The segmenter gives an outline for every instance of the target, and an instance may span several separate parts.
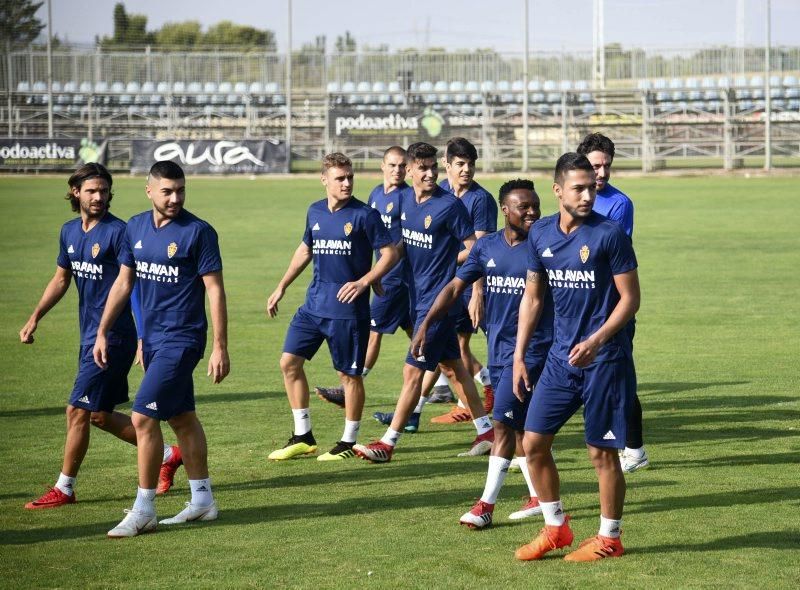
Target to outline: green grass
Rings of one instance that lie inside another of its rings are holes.
[[[292,424],[277,365],[284,334],[293,311],[302,301],[309,271],[288,291],[277,320],[265,319],[264,304],[300,239],[306,204],[322,195],[318,181],[299,179],[190,179],[188,207],[219,230],[229,301],[232,373],[221,386],[209,385],[202,361],[196,377],[198,410],[209,438],[211,475],[222,515],[215,523],[171,529],[129,540],[109,541],[104,535],[131,505],[136,485],[135,449],[96,430],[77,484],[78,505],[30,513],[21,507],[57,477],[64,434],[63,407],[73,381],[77,349],[75,289],[41,322],[35,346],[20,346],[17,335],[54,270],[59,225],[71,216],[62,198],[64,178],[4,177],[0,179],[0,237],[5,262],[0,269],[0,554],[0,585],[7,587],[73,587],[478,588],[663,588],[796,587],[798,578],[800,417],[798,345],[800,309],[795,178],[620,178],[619,183],[636,201],[636,246],[644,295],[635,338],[638,375],[651,469],[630,476],[624,525],[627,556],[596,564],[569,564],[557,557],[523,565],[513,560],[513,549],[536,534],[542,521],[508,522],[526,488],[520,475],[511,473],[499,500],[494,529],[474,533],[458,526],[458,518],[481,493],[487,460],[455,458],[473,438],[472,428],[425,425],[420,434],[404,436],[393,463],[377,466],[358,461],[322,465],[311,459],[269,464],[265,456],[288,438]],[[583,447],[579,415],[558,435],[556,447],[565,503],[578,538],[596,534],[599,519],[596,481]],[[406,341],[400,334],[386,339],[380,362],[367,380],[366,416],[394,405]],[[336,407],[311,399],[315,434],[325,450],[340,437],[344,418]],[[142,179],[118,176],[112,210],[124,218],[147,207]],[[157,502],[161,517],[175,514],[189,497],[182,469],[173,492]],[[335,380],[325,348],[307,368],[311,384],[330,384]],[[547,213],[556,209],[546,176],[536,175]],[[362,441],[381,434],[384,429],[367,417],[362,426]],[[375,176],[358,178],[360,196],[377,180]],[[141,376],[136,367],[129,377],[134,390]],[[485,344],[476,339],[477,356],[485,358]],[[434,405],[425,411],[429,418],[445,409]],[[499,178],[484,183],[496,191]]]

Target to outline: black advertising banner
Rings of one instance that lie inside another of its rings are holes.
[[[258,174],[287,172],[286,165],[286,146],[284,141],[260,140],[180,140],[170,141],[132,140],[131,173],[146,173],[156,161],[170,160],[180,165],[187,175],[198,174]]]
[[[451,137],[456,129],[480,127],[484,121],[479,109],[472,109],[468,112],[450,107],[405,107],[366,111],[357,110],[352,107],[340,106],[332,108],[329,115],[329,133],[334,141],[346,139],[353,140],[359,138],[373,140],[385,138],[382,143],[390,142],[396,137],[413,137],[415,141],[424,141],[433,142]]]
[[[80,139],[60,139],[50,138],[32,139],[0,138],[0,170],[73,170],[86,163],[104,163],[107,143],[104,139],[99,144],[86,138]]]

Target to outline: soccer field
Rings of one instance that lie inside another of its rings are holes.
[[[640,265],[643,303],[638,317],[635,350],[646,443],[652,467],[629,476],[624,526],[625,557],[592,564],[563,562],[563,549],[538,562],[516,563],[513,550],[539,532],[543,520],[508,521],[527,491],[521,474],[509,474],[495,510],[495,526],[476,533],[457,524],[482,491],[487,458],[456,458],[475,436],[472,425],[451,427],[427,424],[447,407],[427,406],[419,434],[403,436],[391,464],[371,465],[359,459],[324,464],[309,458],[271,464],[265,457],[288,440],[293,425],[277,365],[286,328],[310,278],[310,268],[290,288],[274,321],[265,317],[265,303],[301,238],[307,204],[325,195],[317,179],[188,179],[187,208],[212,223],[219,232],[229,306],[231,375],[219,386],[209,384],[202,360],[196,374],[197,407],[209,441],[209,462],[221,518],[211,523],[171,528],[133,539],[112,541],[105,536],[132,504],[137,482],[135,449],[96,429],[76,486],[77,504],[53,510],[27,511],[22,507],[58,477],[64,440],[64,406],[74,379],[78,341],[75,288],[40,323],[34,346],[21,346],[18,335],[54,270],[60,225],[73,215],[64,199],[66,174],[61,177],[0,177],[0,241],[6,261],[0,269],[0,585],[4,587],[527,588],[796,588],[800,577],[800,362],[800,292],[796,177],[617,178],[614,184],[632,196],[637,210],[634,243]],[[577,415],[555,440],[564,503],[577,540],[597,533],[599,514],[596,479],[582,441],[582,420]],[[373,412],[394,407],[407,340],[401,333],[385,339],[379,364],[366,380],[367,400],[360,441],[380,436],[385,429],[370,418]],[[311,397],[314,432],[323,452],[340,438],[344,418],[340,409]],[[124,219],[148,207],[142,179],[117,176],[111,211]],[[182,468],[170,493],[156,502],[161,518],[177,513],[190,496]],[[325,346],[307,368],[310,385],[336,382]],[[534,176],[546,215],[556,210],[549,178]],[[377,176],[356,178],[356,194],[365,199]],[[478,179],[495,194],[502,179]],[[485,339],[475,338],[476,356],[485,359]],[[135,366],[129,379],[134,392],[142,374]]]

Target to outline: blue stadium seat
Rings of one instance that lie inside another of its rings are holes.
[[[180,81],[176,81],[173,85],[172,91],[175,93],[184,93],[186,90],[186,85],[184,82]]]
[[[217,83],[208,81],[203,84],[203,91],[205,94],[209,94],[209,95],[217,92]]]
[[[480,92],[480,84],[476,81],[467,81],[464,87],[464,89],[468,94],[467,100],[473,104],[477,104],[482,102],[483,98]]]
[[[512,84],[512,91],[514,94],[514,100],[520,104],[523,100],[523,94],[525,89],[523,80],[515,80]]]
[[[163,95],[169,93],[170,86],[168,82],[164,81],[160,81],[156,86],[155,92],[156,92]]]
[[[669,82],[669,87],[672,91],[670,96],[671,100],[677,102],[686,100],[686,92],[681,89],[684,87],[684,81],[680,78],[672,78]]]
[[[756,75],[751,78],[749,83],[750,89],[750,95],[755,102],[764,98],[764,80],[762,76]]]
[[[798,84],[798,78],[793,75],[786,75],[783,80],[783,85],[785,88],[784,93],[784,97],[788,99],[795,99],[800,98],[800,87]],[[788,104],[786,108],[790,108]]]
[[[26,81],[20,81],[17,85],[17,92],[24,93],[30,92],[31,88],[30,82]]]

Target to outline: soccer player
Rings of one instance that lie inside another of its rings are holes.
[[[412,183],[411,188],[402,191],[400,197],[401,225],[405,254],[409,263],[412,301],[415,317],[415,334],[440,290],[454,277],[459,249],[462,242],[468,252],[476,240],[468,212],[461,201],[437,185],[438,167],[436,159],[436,148],[426,143],[420,142],[410,145],[407,151],[407,161]],[[355,445],[354,450],[360,457],[375,462],[387,462],[391,460],[394,448],[407,421],[419,402],[424,373],[435,369],[440,362],[455,371],[457,395],[466,403],[472,413],[478,434],[468,454],[473,455],[485,454],[490,450],[493,437],[491,424],[481,403],[472,379],[461,361],[453,317],[449,316],[431,324],[426,337],[427,346],[423,354],[407,355],[403,373],[403,386],[389,427],[381,440],[369,445]]]
[[[326,198],[312,204],[308,210],[304,235],[275,291],[268,298],[267,313],[274,318],[286,289],[313,259],[313,278],[308,288],[305,304],[298,309],[289,325],[280,362],[288,399],[294,419],[294,431],[287,444],[269,455],[270,460],[283,460],[316,452],[317,446],[312,430],[309,406],[309,391],[303,363],[313,358],[323,341],[327,341],[334,367],[338,373],[345,393],[345,424],[343,436],[330,451],[318,457],[319,461],[341,460],[355,456],[353,449],[359,431],[365,396],[362,374],[368,345],[370,321],[369,290],[372,285],[380,292],[381,279],[399,259],[397,248],[377,211],[352,196],[354,176],[350,159],[339,152],[323,157],[321,181],[326,191]],[[380,256],[372,269],[373,250],[379,250]]]
[[[128,374],[136,353],[136,331],[131,314],[130,305],[126,305],[109,331],[109,369],[103,372],[95,364],[91,353],[94,343],[101,312],[111,286],[119,272],[119,256],[125,236],[125,223],[109,212],[113,180],[106,168],[100,164],[90,163],[79,168],[68,180],[69,189],[66,198],[79,217],[64,224],[61,230],[56,270],[31,316],[19,333],[22,344],[32,344],[38,323],[65,295],[74,276],[79,298],[80,346],[75,384],[66,409],[67,432],[61,473],[54,486],[41,497],[26,504],[27,509],[53,508],[76,502],[74,488],[79,469],[87,451],[90,439],[90,424],[97,427],[132,445],[136,445],[136,436],[130,417],[114,410],[115,405],[128,401]],[[164,445],[157,493],[164,493],[171,487],[175,472],[182,463],[180,451],[177,446]]]
[[[630,198],[609,183],[615,148],[613,141],[600,133],[593,133],[586,136],[575,151],[586,156],[594,168],[597,182],[597,193],[593,210],[621,225],[626,234],[632,238],[633,229],[634,207]],[[633,402],[628,419],[626,445],[620,455],[623,472],[630,473],[649,466],[649,460],[644,447],[643,434],[642,408],[638,395],[634,395]],[[627,327],[633,340],[635,329],[635,317]]]
[[[376,364],[380,351],[383,334],[394,334],[399,326],[410,336],[413,325],[410,318],[406,260],[402,259],[380,280],[384,295],[373,294],[370,308],[370,330],[369,339],[362,377],[366,377]],[[399,146],[392,146],[385,151],[381,163],[383,182],[372,189],[366,204],[377,210],[395,245],[401,241],[399,196],[400,190],[406,188],[406,150]],[[346,404],[343,387],[315,387],[316,393],[322,399],[344,408]],[[380,258],[380,251],[376,249],[376,257]]]
[[[546,289],[551,289],[554,302],[554,341],[531,400],[525,424],[524,448],[545,520],[545,527],[533,541],[517,549],[515,556],[521,560],[538,559],[551,550],[571,545],[574,537],[561,503],[559,476],[551,452],[554,436],[579,407],[584,405],[585,441],[599,481],[601,517],[599,534],[582,542],[577,550],[564,557],[570,561],[590,561],[624,554],[620,536],[626,484],[616,450],[624,446],[627,413],[635,388],[635,376],[629,332],[624,328],[638,310],[640,299],[637,264],[630,240],[617,224],[592,211],[596,189],[595,171],[586,157],[575,152],[562,155],[555,166],[553,189],[559,204],[559,212],[537,222],[529,232],[527,285],[520,305],[513,374],[514,391],[521,400],[531,387],[524,355],[543,305]]]
[[[479,279],[484,279],[485,314],[488,342],[489,369],[495,393],[493,420],[495,441],[492,447],[484,492],[473,508],[461,517],[460,522],[472,528],[483,528],[491,524],[495,504],[516,448],[521,448],[524,421],[530,397],[529,392],[521,402],[514,395],[511,382],[513,358],[520,301],[524,290],[527,265],[527,237],[531,226],[541,215],[540,202],[532,181],[519,179],[506,182],[499,190],[499,204],[505,220],[505,228],[477,240],[466,261],[458,270],[454,279],[441,291],[421,325],[411,344],[412,355],[424,349],[426,332],[430,324],[442,318],[459,300],[465,290]],[[529,380],[536,383],[552,341],[552,298],[547,295],[545,310],[526,354]],[[520,465],[529,488],[529,497],[522,509],[512,514],[510,518],[519,519],[542,513],[523,456]]]
[[[474,227],[476,239],[497,230],[498,207],[491,194],[474,180],[475,169],[478,156],[476,147],[465,138],[458,137],[448,140],[445,149],[445,160],[446,178],[439,185],[461,199],[468,211]],[[484,406],[487,412],[491,412],[493,404],[493,391],[488,371],[482,366],[470,349],[470,339],[477,330],[473,325],[471,316],[476,313],[474,308],[481,305],[482,299],[478,297],[472,300],[472,284],[461,295],[461,310],[455,321],[462,361],[469,372],[482,384],[484,391]],[[432,423],[449,424],[467,421],[472,417],[462,404],[458,404],[445,414],[431,419]],[[461,251],[458,262],[463,264],[466,259],[465,251]],[[476,287],[479,291],[482,287],[480,279]]]
[[[172,161],[158,161],[150,168],[145,191],[152,204],[152,209],[132,217],[128,222],[119,275],[112,286],[98,330],[93,353],[95,361],[102,368],[109,367],[109,331],[127,302],[135,282],[140,296],[143,325],[143,357],[145,374],[134,401],[132,419],[138,443],[138,490],[135,502],[122,521],[107,534],[112,538],[130,537],[155,530],[157,523],[154,499],[159,452],[162,444],[161,421],[167,421],[178,438],[191,490],[191,499],[180,513],[159,523],[166,525],[195,521],[209,521],[218,518],[218,509],[213,497],[207,463],[207,443],[203,428],[196,414],[192,372],[206,351],[207,321],[204,302],[207,293],[213,326],[213,343],[207,372],[217,384],[229,374],[230,366],[227,345],[227,310],[218,237],[212,226],[184,209],[186,181],[183,170]]]

